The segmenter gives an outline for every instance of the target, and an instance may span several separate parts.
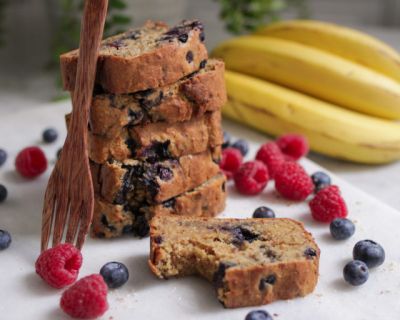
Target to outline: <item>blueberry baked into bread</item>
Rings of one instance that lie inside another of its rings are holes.
[[[161,122],[151,123],[146,125],[134,126],[120,129],[120,134],[112,138],[107,138],[89,133],[89,156],[91,160],[97,163],[103,163],[111,159],[122,161],[132,158],[153,162],[167,159],[176,158],[186,155],[200,153],[217,147],[221,145],[223,141],[223,134],[221,126],[221,111],[209,112],[200,117],[196,117],[186,121],[173,123]]]
[[[150,227],[151,245],[149,263],[151,269],[159,278],[166,278],[198,274],[213,283],[219,300],[225,307],[230,308],[259,305],[268,303],[280,299],[289,299],[305,295],[313,291],[317,283],[320,252],[310,233],[306,231],[301,223],[290,219],[222,219],[158,215],[151,220]]]
[[[151,205],[146,203],[139,204],[126,198],[122,204],[112,204],[106,201],[99,196],[95,197],[95,206],[91,234],[93,237],[102,238],[107,238],[118,237],[124,235],[132,235],[142,237],[148,236],[149,228],[149,221],[153,216],[158,215],[195,216],[208,217],[212,217],[224,210],[226,197],[225,182],[225,176],[222,174],[218,174],[195,188],[158,204]]]
[[[119,135],[122,127],[142,125],[154,122],[165,122],[172,123],[186,121],[203,115],[207,112],[219,111],[226,101],[226,93],[224,75],[224,62],[212,59],[205,62],[205,67],[195,72],[173,84],[158,88],[127,94],[100,93],[93,96],[90,119],[90,128],[92,133],[98,136],[103,136],[109,138]]]
[[[92,175],[96,193],[100,195],[103,199],[111,203],[118,204],[122,204],[128,199],[139,204],[145,201],[151,204],[160,203],[192,189],[208,180],[220,172],[217,162],[220,156],[220,152],[215,152],[207,151],[202,153],[193,155],[188,155],[175,159],[171,159],[153,163],[130,159],[123,162],[113,160],[101,165],[95,163],[91,163]]]
[[[173,83],[199,69],[204,63],[208,56],[204,43],[204,33],[203,26],[198,20],[193,21],[185,21],[171,28],[161,22],[148,22],[142,28],[130,30],[124,33],[105,39],[102,43],[100,50],[97,64],[96,83],[102,87],[106,92],[117,93],[129,93],[159,87]],[[60,56],[61,71],[64,88],[69,91],[74,91],[78,54],[78,49],[64,54]]]

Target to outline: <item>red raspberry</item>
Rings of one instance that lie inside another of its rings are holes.
[[[309,204],[313,218],[318,221],[328,223],[332,221],[337,218],[344,218],[347,216],[348,212],[346,204],[344,200],[341,196],[339,188],[335,185],[331,185],[324,188],[318,192]]]
[[[285,160],[284,156],[279,148],[276,143],[272,142],[268,142],[268,143],[263,144],[258,151],[256,155],[256,159],[263,162],[268,168],[268,171],[271,178],[274,179],[276,173]]]
[[[82,262],[82,256],[79,250],[70,244],[61,244],[42,252],[35,263],[36,273],[51,286],[55,288],[61,288],[71,284],[76,281]]]
[[[309,144],[307,138],[304,136],[296,134],[287,134],[278,138],[276,142],[278,146],[283,153],[283,154],[287,156],[289,160],[293,160],[296,161],[307,154],[309,150]]]
[[[237,189],[240,193],[248,195],[255,195],[261,192],[266,186],[269,180],[268,168],[260,161],[253,161],[245,162],[234,175],[234,181]]]
[[[298,201],[306,199],[314,190],[314,186],[312,180],[301,165],[295,162],[287,161],[281,165],[280,169],[275,175],[275,187],[278,192],[285,198]]]
[[[65,313],[74,318],[85,319],[89,319],[96,318],[104,314],[108,310],[107,293],[107,286],[102,276],[98,274],[94,274],[85,277],[76,282],[75,284],[63,292],[60,302],[61,307]]]
[[[223,171],[227,178],[227,179],[231,179],[236,171],[237,171],[242,163],[243,159],[243,157],[241,153],[238,149],[232,148],[227,148],[222,151],[222,157],[219,165],[221,170]]]
[[[19,152],[16,158],[15,162],[16,170],[24,177],[29,178],[33,178],[38,176],[45,172],[47,168],[47,161],[46,157],[44,153],[40,148],[36,147],[28,147]]]

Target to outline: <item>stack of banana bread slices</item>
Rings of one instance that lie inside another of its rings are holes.
[[[95,237],[113,237],[130,234],[142,237],[148,235],[149,229],[148,221],[156,214],[172,214],[188,216],[213,216],[223,210],[225,203],[225,179],[218,166],[222,145],[221,108],[227,99],[224,81],[224,65],[222,61],[209,59],[204,43],[204,30],[200,21],[184,21],[171,29],[163,23],[148,22],[144,26],[104,40],[100,50],[89,127],[89,151],[95,194],[95,207],[91,233]],[[61,68],[65,90],[74,91],[78,51],[74,50],[61,56]]]

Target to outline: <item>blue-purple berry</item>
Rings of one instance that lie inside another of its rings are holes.
[[[355,232],[355,227],[354,223],[350,220],[345,218],[335,218],[330,224],[330,232],[333,238],[337,240],[344,240],[350,238]]]
[[[250,312],[246,315],[245,320],[273,320],[272,316],[267,312],[263,310],[256,310]]]
[[[5,186],[1,184],[0,185],[0,203],[4,202],[6,200],[8,193],[8,192]]]
[[[331,180],[330,176],[323,172],[319,171],[311,175],[311,178],[313,182],[315,189],[316,194],[317,192],[330,185],[331,185]]]
[[[246,156],[249,150],[249,146],[248,142],[242,139],[240,139],[236,141],[230,146],[232,147],[239,150],[243,156]]]
[[[127,268],[123,263],[117,262],[108,262],[101,268],[100,273],[109,288],[113,288],[112,289],[121,287],[123,285],[128,281],[129,277],[129,272]]]
[[[224,131],[223,134],[223,139],[222,148],[224,149],[230,146],[231,142],[231,136],[228,132]]]
[[[0,149],[0,166],[1,166],[6,162],[7,158],[7,153],[4,149]]]
[[[58,136],[58,133],[56,129],[52,128],[49,128],[45,130],[42,135],[43,141],[47,143],[51,143],[57,140]]]
[[[12,240],[11,236],[9,232],[5,230],[0,230],[0,251],[3,250],[7,249],[10,245],[12,241]]]
[[[275,218],[275,214],[273,210],[265,206],[262,206],[258,208],[253,212],[253,218]]]
[[[347,263],[343,270],[343,274],[345,281],[354,286],[358,286],[363,284],[368,280],[369,276],[369,270],[367,265],[362,261],[356,260],[354,260],[348,263]]]
[[[369,268],[373,268],[382,265],[385,259],[385,252],[382,246],[374,241],[370,240],[364,240],[357,242],[353,249],[353,259],[363,261]]]

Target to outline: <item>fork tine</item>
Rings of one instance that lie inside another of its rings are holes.
[[[54,214],[54,210],[56,203],[56,199],[55,197],[53,184],[50,176],[50,180],[47,188],[45,192],[44,203],[44,207],[42,213],[42,221],[41,244],[41,251],[45,251],[48,247],[49,241],[53,220]]]
[[[63,235],[66,219],[68,217],[69,207],[70,203],[68,190],[66,190],[64,182],[60,181],[62,183],[59,183],[60,187],[57,191],[57,199],[58,201],[56,209],[56,214],[54,227],[53,234],[53,238],[52,245],[53,247],[57,245],[61,242]]]
[[[85,240],[85,238],[89,230],[92,219],[93,214],[94,204],[93,198],[91,199],[86,199],[86,202],[82,202],[81,210],[81,214],[82,218],[80,224],[76,247],[80,250],[82,247]]]
[[[82,206],[83,206],[82,202],[78,202],[73,200],[72,198],[71,205],[70,214],[66,236],[66,242],[71,243],[73,244],[77,233],[81,214],[80,213],[82,210]]]

